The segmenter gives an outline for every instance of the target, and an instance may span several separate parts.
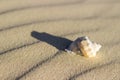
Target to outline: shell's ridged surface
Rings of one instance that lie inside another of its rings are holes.
[[[95,57],[97,52],[98,52],[101,47],[101,45],[90,41],[88,37],[84,36],[86,37],[82,37],[78,38],[74,41],[73,40],[73,44],[72,42],[71,44],[68,48],[68,50],[72,52],[77,53],[81,51],[84,56],[89,57]]]

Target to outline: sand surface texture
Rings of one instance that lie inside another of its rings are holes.
[[[120,0],[0,0],[0,80],[120,80]],[[101,44],[103,46],[95,58],[87,58],[81,55],[73,55],[66,52],[63,50],[73,41],[78,37],[88,35],[91,40]]]

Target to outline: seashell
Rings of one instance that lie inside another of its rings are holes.
[[[101,47],[101,45],[91,41],[89,39],[87,36],[82,36],[84,37],[80,37],[76,39],[76,40],[72,42],[68,48],[69,49],[64,49],[69,53],[82,53],[84,56],[89,57],[95,57],[97,52],[98,52]]]

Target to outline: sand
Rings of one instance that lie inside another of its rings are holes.
[[[119,53],[120,47],[120,36],[119,38],[120,30],[120,0],[38,0],[0,0],[0,80],[120,80],[120,51]],[[69,54],[63,50],[70,44],[70,43],[78,37],[87,35],[91,40],[101,44],[102,46],[96,57],[91,58],[87,58],[81,55],[77,55]]]

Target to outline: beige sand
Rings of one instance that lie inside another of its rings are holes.
[[[119,38],[120,30],[120,0],[0,0],[0,80],[120,80],[120,51],[119,53],[120,47],[120,36]],[[89,36],[91,40],[101,44],[103,46],[95,58],[87,58],[83,56],[79,55],[75,55],[69,54],[64,51],[65,47],[70,44],[70,42],[76,39],[76,38],[85,35]]]

